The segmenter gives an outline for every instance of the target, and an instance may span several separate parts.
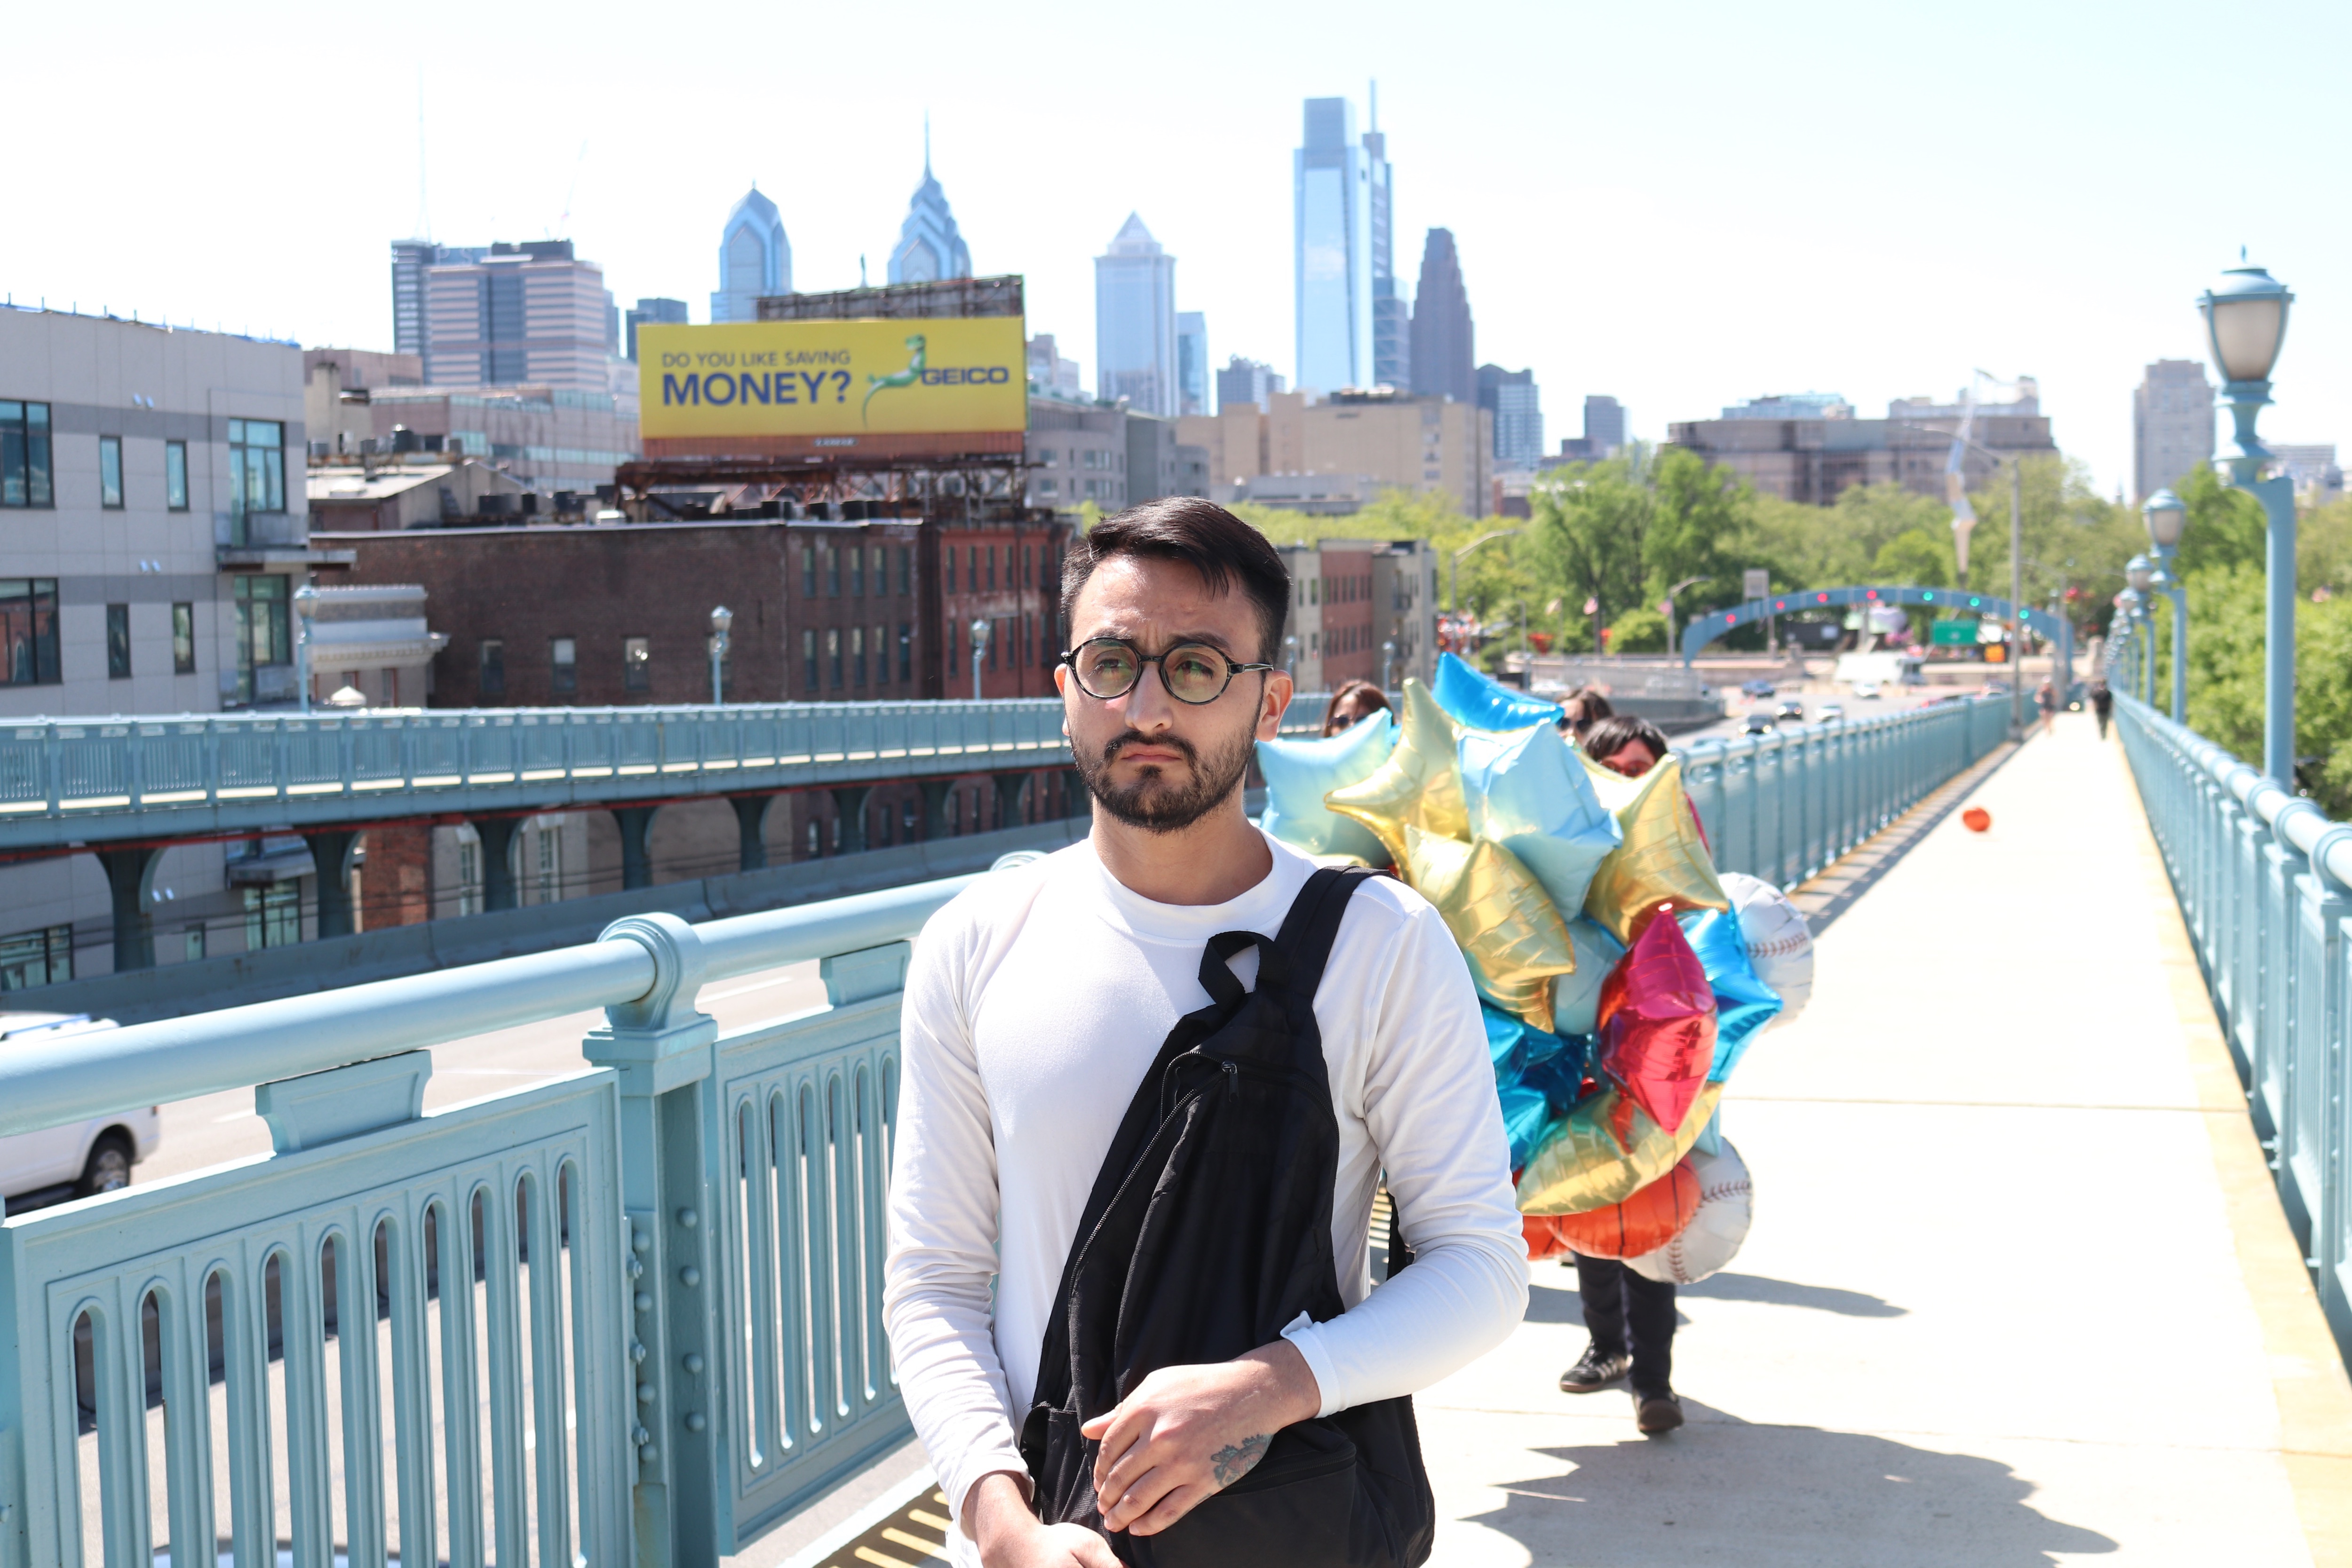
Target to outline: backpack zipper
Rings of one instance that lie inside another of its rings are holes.
[[[1236,1062],[1227,1059],[1221,1063],[1225,1080],[1227,1095],[1229,1099],[1238,1094],[1239,1082],[1239,1068]]]

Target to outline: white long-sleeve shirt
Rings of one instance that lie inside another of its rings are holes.
[[[918,941],[907,985],[884,1310],[900,1386],[957,1521],[970,1487],[991,1471],[1024,1472],[1015,1434],[1033,1399],[1045,1325],[1077,1224],[1116,1128],[1175,1020],[1210,1002],[1197,977],[1205,942],[1220,931],[1276,931],[1315,864],[1271,837],[1274,868],[1255,888],[1220,906],[1171,906],[1146,900],[1116,880],[1085,841],[1028,867],[991,875],[939,911]],[[1434,909],[1395,879],[1376,877],[1354,891],[1315,1001],[1339,1133],[1332,1240],[1345,1313],[1287,1332],[1315,1375],[1326,1414],[1425,1387],[1500,1342],[1525,1314],[1525,1252],[1484,1029],[1464,958]],[[1416,1262],[1375,1292],[1367,1268],[1370,1208],[1383,1171]],[[1255,951],[1235,963],[1244,984],[1255,982]]]

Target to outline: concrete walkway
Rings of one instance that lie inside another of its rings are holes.
[[[1725,1274],[1684,1292],[1675,1377],[1691,1425],[1663,1441],[1641,1438],[1622,1393],[1570,1397],[1555,1383],[1585,1342],[1572,1270],[1538,1264],[1529,1320],[1503,1349],[1420,1397],[1423,1433],[1443,1512],[1439,1564],[1948,1564],[1995,1568],[2060,1563],[2303,1564],[2352,1563],[2352,1396],[2272,1191],[2121,752],[2072,716],[1963,792],[1994,817],[1988,835],[1970,834],[1944,800],[1854,887],[1851,864],[1823,888],[1817,993],[1805,1017],[1755,1047],[1727,1100],[1723,1126],[1752,1167],[1759,1215],[1746,1249]]]

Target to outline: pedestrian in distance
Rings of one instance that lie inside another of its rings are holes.
[[[1629,1376],[1639,1431],[1659,1436],[1682,1426],[1685,1416],[1671,1384],[1673,1342],[1676,1315],[1675,1284],[1649,1279],[1617,1258],[1571,1254],[1590,1344],[1580,1360],[1559,1379],[1563,1393],[1594,1394]],[[1586,736],[1586,754],[1615,772],[1635,777],[1647,773],[1667,752],[1667,743],[1661,731],[1639,718],[1619,715],[1594,725]]]
[[[1334,691],[1327,706],[1320,733],[1326,738],[1340,733],[1374,713],[1391,710],[1391,704],[1384,692],[1371,681],[1352,678]]]
[[[2054,731],[2054,724],[2061,704],[2061,698],[2053,679],[2045,679],[2037,689],[2036,702],[2041,714],[2042,732],[2046,737]]]
[[[1333,1568],[1409,1568],[1429,1556],[1435,1519],[1406,1397],[1500,1343],[1525,1314],[1525,1252],[1481,1013],[1458,946],[1435,910],[1399,880],[1322,867],[1253,826],[1241,792],[1257,741],[1276,736],[1292,682],[1275,664],[1292,590],[1279,555],[1254,531],[1212,501],[1170,497],[1107,518],[1069,552],[1060,614],[1070,640],[1055,670],[1073,758],[1096,805],[1090,837],[1034,863],[983,877],[930,920],[908,974],[883,1309],[899,1384],[953,1518],[951,1560],[994,1568],[1106,1568],[1129,1559]],[[1383,1176],[1416,1258],[1375,1291],[1369,1275],[1369,1216]],[[1228,1267],[1198,1267],[1220,1247],[1248,1256]]]
[[[2113,709],[2114,695],[2107,683],[2103,679],[2094,682],[2091,690],[2091,704],[2096,720],[2098,737],[2101,741],[2105,740]]]
[[[1613,716],[1614,710],[1606,695],[1595,687],[1585,686],[1564,700],[1559,727],[1570,741],[1580,745],[1586,733],[1596,722]]]

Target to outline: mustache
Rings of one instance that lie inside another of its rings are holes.
[[[1196,748],[1188,741],[1171,734],[1151,737],[1129,728],[1105,743],[1102,753],[1103,762],[1107,765],[1117,761],[1121,751],[1131,745],[1146,745],[1177,751],[1188,764],[1197,769],[1199,759]]]

